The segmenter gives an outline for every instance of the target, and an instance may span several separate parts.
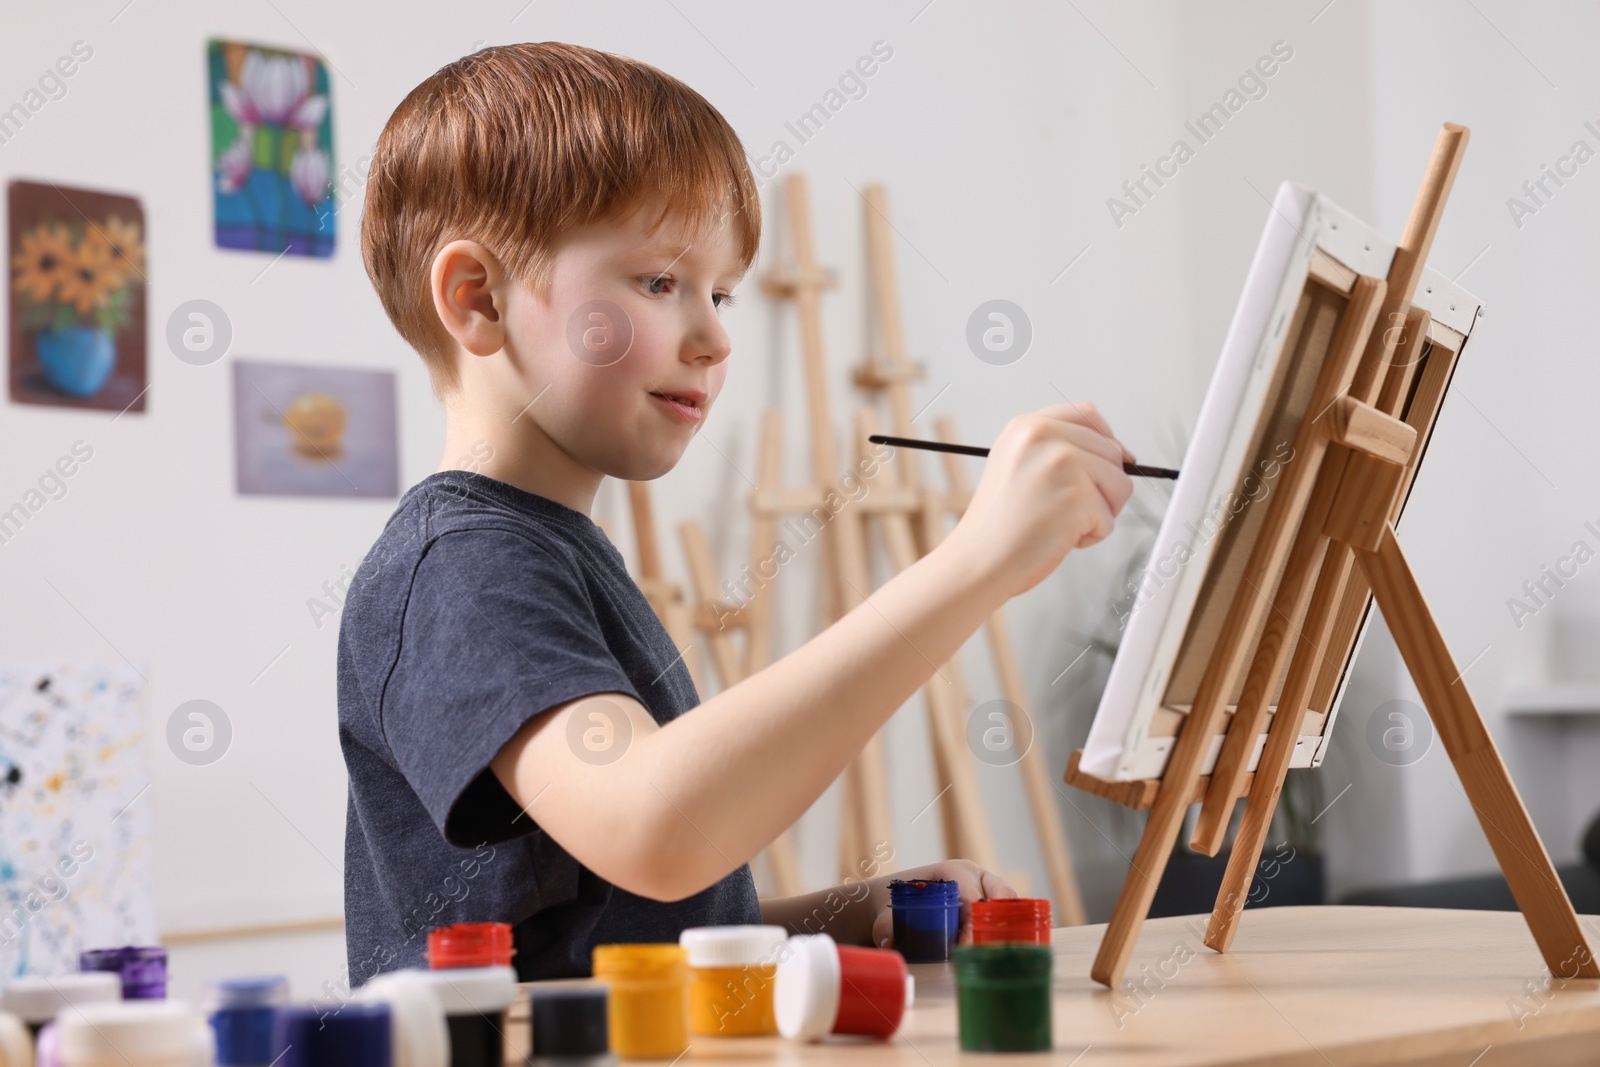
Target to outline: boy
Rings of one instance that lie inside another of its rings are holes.
[[[680,655],[589,511],[602,478],[654,479],[671,470],[709,414],[727,374],[731,343],[718,315],[758,251],[761,208],[739,139],[718,112],[690,88],[646,64],[576,46],[548,43],[489,47],[439,70],[400,103],[377,142],[362,224],[362,253],[370,277],[396,329],[422,355],[447,415],[442,466],[406,493],[365,561],[342,610],[338,670],[340,738],[350,777],[346,851],[347,948],[353,985],[392,968],[423,965],[427,929],[465,920],[512,923],[521,979],[587,975],[596,943],[675,940],[685,926],[766,922],[859,944],[890,943],[887,883],[891,877],[954,877],[964,905],[982,897],[1017,895],[1002,879],[964,859],[880,874],[892,851],[880,841],[861,860],[862,880],[804,897],[758,900],[747,861],[807,810],[865,743],[995,609],[1054,570],[1067,551],[1105,538],[1132,488],[1120,464],[1131,459],[1090,404],[1062,405],[1011,420],[997,440],[966,514],[941,545],[801,649],[701,705]]]

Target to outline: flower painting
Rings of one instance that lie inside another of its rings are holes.
[[[332,192],[332,126],[327,67],[313,55],[212,38],[207,50],[216,242],[217,247],[323,257],[332,256],[335,240]]]
[[[144,216],[140,202],[134,198],[34,182],[12,181],[8,187],[10,298],[9,387],[12,401],[46,405],[144,411],[146,385],[145,309],[146,271]]]

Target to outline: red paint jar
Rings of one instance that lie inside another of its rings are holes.
[[[779,1031],[785,1037],[816,1042],[831,1033],[865,1036],[886,1040],[898,1029],[906,1004],[907,972],[904,958],[897,951],[856,946],[840,946],[827,934],[791,936],[780,955],[775,983],[775,1010]]]
[[[1044,898],[1007,898],[974,901],[971,905],[972,944],[1016,942],[1050,945],[1052,924],[1050,901]]]
[[[485,922],[481,923],[462,923],[433,929],[429,932],[427,955],[431,969],[476,968],[498,966],[509,966],[514,952],[511,926],[504,923]]]

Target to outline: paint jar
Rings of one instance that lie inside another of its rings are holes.
[[[386,1004],[390,1009],[392,1067],[450,1067],[450,1036],[445,1012],[426,971],[419,969],[404,969],[380,974],[362,985],[355,994],[355,1001],[363,1003]]]
[[[1037,898],[1007,898],[974,901],[971,905],[972,944],[1019,942],[1046,945],[1051,945],[1051,908],[1049,899]]]
[[[959,885],[955,880],[895,879],[889,883],[894,945],[908,963],[946,963],[956,943],[960,927]]]
[[[161,946],[122,946],[124,947],[88,950],[80,954],[79,968],[80,972],[107,972],[120,975],[122,982],[122,997],[127,1000],[144,999],[160,999],[166,997],[167,967],[167,952]]]
[[[688,1048],[689,988],[688,952],[679,945],[662,943],[596,945],[592,953],[593,976],[605,982],[610,994],[608,1026],[611,1048],[622,1059],[672,1058]]]
[[[793,935],[778,968],[775,985],[775,1015],[780,1032],[784,1037],[817,1042],[829,1034],[860,1035],[885,1040],[892,1036],[902,1020],[908,988],[906,962],[898,951],[837,944],[829,934]]]
[[[29,1028],[36,1040],[42,1028],[64,1008],[119,1001],[122,997],[122,984],[117,975],[95,972],[60,975],[52,978],[36,977],[17,978],[8,983],[0,995],[0,1009],[16,1016]]]
[[[501,1067],[504,1060],[504,1035],[507,1028],[506,1014],[516,997],[516,974],[509,965],[477,968],[456,968],[415,972],[428,986],[443,1009],[449,1038],[451,1067]]]
[[[608,1021],[608,989],[603,985],[557,987],[542,989],[535,985],[530,992],[531,1054],[528,1059],[528,1067],[604,1067],[616,1061],[609,1048]]]
[[[1052,950],[1048,946],[1020,943],[989,943],[958,946],[954,955],[960,1046],[964,1051],[987,1052],[1024,1052],[1049,1050],[1052,1046],[1051,1003]]]
[[[201,998],[201,1008],[215,1035],[217,1064],[221,1067],[267,1067],[273,1060],[272,1044],[275,1008],[288,1003],[288,981],[283,975],[215,980],[208,983]]]
[[[511,925],[503,923],[485,922],[481,923],[461,923],[433,929],[429,934],[427,952],[430,967],[434,969],[470,968],[511,965],[511,957],[515,954]]]
[[[34,1052],[34,1067],[63,1067],[60,1046],[60,1031],[56,1022],[52,1021],[43,1026],[39,1031]]]
[[[286,1006],[276,1010],[273,1043],[274,1067],[392,1067],[392,1023],[389,1006],[382,1004],[359,1003],[353,1000]]]
[[[685,929],[678,943],[687,950],[690,970],[690,1030],[693,1034],[728,1036],[772,1035],[778,1033],[774,1012],[774,984],[778,960],[788,939],[786,929],[775,925],[731,925]]]
[[[0,1067],[34,1067],[34,1044],[33,1035],[23,1021],[18,1017],[8,1012],[0,1012]]]
[[[186,1067],[210,1062],[214,1038],[201,1013],[182,1001],[142,999],[89,1005],[62,1014],[57,1022],[61,1067]]]

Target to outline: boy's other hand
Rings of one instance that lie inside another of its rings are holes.
[[[960,903],[960,919],[959,944],[971,944],[970,904],[973,900],[1018,897],[1018,893],[1001,877],[969,860],[952,859],[869,880],[871,890],[862,905],[871,917],[871,945],[881,948],[893,948],[893,922],[888,884],[893,880],[953,880],[957,881]]]
[[[1031,588],[1053,571],[1071,549],[1093,546],[1112,532],[1115,519],[1132,493],[1132,482],[1121,466],[1135,458],[1114,436],[1106,420],[1090,402],[1067,402],[1011,418],[991,447],[981,479],[965,512],[946,542],[959,545],[982,572],[990,575],[1008,599]]]

